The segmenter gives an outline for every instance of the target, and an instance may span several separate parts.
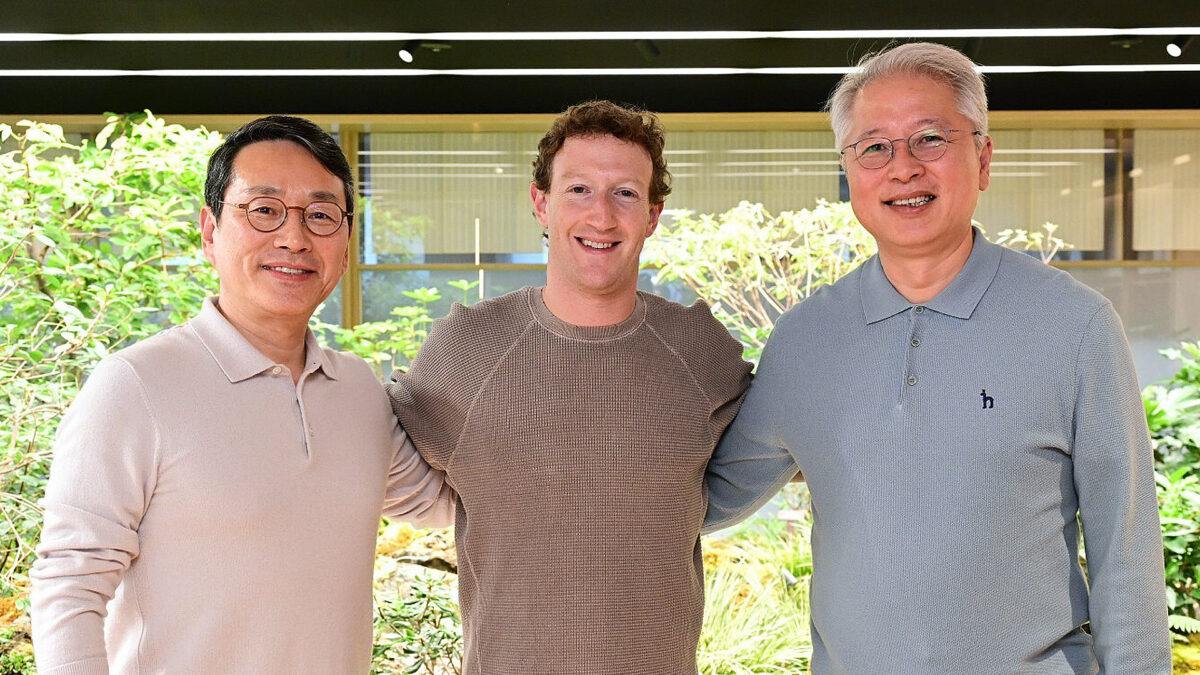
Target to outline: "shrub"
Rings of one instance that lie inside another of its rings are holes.
[[[810,521],[797,533],[787,532],[781,520],[752,520],[736,530],[728,539],[706,539],[705,615],[697,656],[699,671],[704,675],[739,675],[806,672],[811,654],[808,612],[808,581],[811,574],[811,555],[806,535]]]
[[[20,593],[40,533],[41,513],[36,503],[43,493],[55,427],[92,366],[107,353],[158,331],[164,323],[176,323],[196,312],[205,294],[215,287],[213,272],[198,258],[199,232],[193,224],[202,187],[206,158],[219,139],[215,133],[168,124],[148,114],[111,118],[94,141],[68,142],[59,126],[20,121],[15,128],[0,124],[0,140],[13,141],[18,149],[0,156],[0,250],[0,420],[0,483],[0,595]]]
[[[461,671],[462,627],[451,575],[425,572],[416,576],[408,585],[407,591],[398,597],[379,603],[375,621],[376,637],[372,673],[398,672],[406,674],[425,673],[429,675],[458,675]]]
[[[679,215],[672,223],[660,225],[654,237],[647,239],[643,253],[643,266],[658,269],[655,282],[681,280],[711,305],[715,316],[745,345],[747,358],[756,361],[779,315],[823,285],[832,283],[875,252],[874,240],[858,225],[848,203],[829,203],[819,199],[816,208],[771,215],[762,205],[744,201],[723,214]]]
[[[1200,342],[1184,343],[1177,349],[1161,350],[1165,356],[1180,363],[1179,371],[1166,381],[1146,388],[1142,394],[1155,453],[1155,465],[1166,568],[1167,595],[1172,627],[1177,636],[1200,632],[1200,566]]]

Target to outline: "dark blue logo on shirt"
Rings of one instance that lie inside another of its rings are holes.
[[[983,409],[987,409],[994,408],[994,398],[988,395],[987,394],[986,389],[981,391],[982,405]]]

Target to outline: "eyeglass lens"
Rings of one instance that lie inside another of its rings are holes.
[[[340,227],[345,214],[341,207],[331,202],[314,202],[304,207],[288,207],[281,200],[271,197],[257,197],[248,203],[245,208],[250,224],[257,230],[267,232],[277,229],[285,222],[287,211],[291,209],[302,210],[304,224],[313,233],[320,236],[327,236],[337,231]]]
[[[947,131],[939,129],[924,129],[914,133],[906,139],[889,139],[881,137],[873,137],[864,139],[853,145],[857,162],[865,168],[871,169],[883,167],[890,161],[895,151],[895,143],[905,141],[913,157],[921,161],[933,161],[943,156],[947,148]]]

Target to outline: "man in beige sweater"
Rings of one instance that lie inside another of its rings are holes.
[[[304,119],[276,116],[255,120],[231,134],[210,159],[200,223],[205,256],[220,273],[220,290],[192,320],[106,358],[94,371],[61,424],[44,505],[45,527],[31,576],[34,646],[41,675],[164,673],[319,675],[368,672],[371,658],[371,596],[374,547],[380,512],[428,524],[449,524],[455,499],[442,474],[421,461],[392,414],[382,388],[362,359],[321,348],[306,326],[312,313],[334,288],[346,266],[354,200],[351,169],[334,139]]]
[[[444,471],[459,494],[456,529],[465,648],[464,674],[694,675],[703,607],[703,578],[699,534],[705,511],[704,471],[714,445],[735,414],[748,382],[749,365],[741,360],[741,348],[700,301],[688,308],[637,290],[639,252],[656,226],[669,188],[661,128],[653,115],[597,100],[573,107],[557,119],[540,143],[530,194],[549,243],[546,286],[524,289],[468,307],[455,305],[449,316],[436,322],[413,367],[389,388],[394,409],[428,463]]]

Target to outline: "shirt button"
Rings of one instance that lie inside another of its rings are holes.
[[[919,314],[924,312],[926,307],[922,306],[917,306],[914,311]]]
[[[913,375],[909,375],[907,379],[907,383],[911,386],[917,384],[918,380],[917,376]]]
[[[912,348],[913,347],[919,347],[921,343],[920,339],[914,337],[911,341]]]
[[[279,366],[274,366],[271,370],[272,374],[278,375],[282,373],[282,368]]]

